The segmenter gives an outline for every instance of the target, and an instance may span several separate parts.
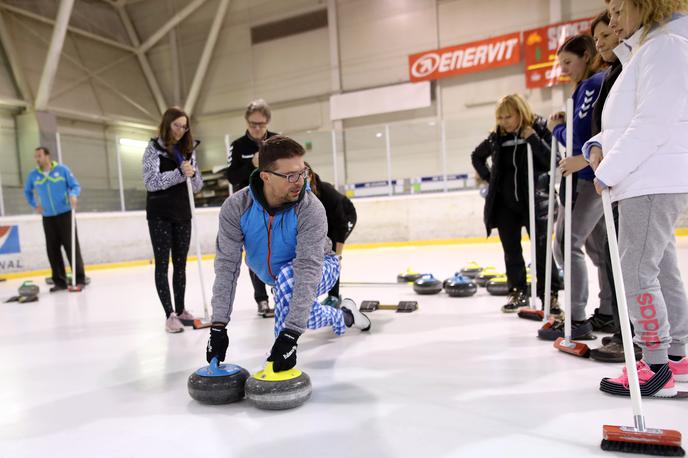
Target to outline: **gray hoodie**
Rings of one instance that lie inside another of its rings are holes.
[[[297,223],[295,227],[286,229],[295,231],[296,248],[293,262],[294,276],[293,293],[288,314],[284,327],[301,333],[305,331],[311,306],[316,299],[317,288],[322,278],[324,256],[333,255],[331,242],[327,237],[327,222],[325,210],[320,202],[312,192],[306,190],[295,204],[281,210],[265,209],[270,212],[292,211],[296,214]],[[246,230],[253,223],[242,217],[256,204],[266,207],[257,173],[251,179],[251,185],[232,195],[224,203],[219,214],[219,228],[216,242],[215,277],[211,304],[213,309],[212,321],[226,323],[230,322],[236,291],[236,286],[242,260]],[[254,192],[258,197],[258,201],[254,203]]]

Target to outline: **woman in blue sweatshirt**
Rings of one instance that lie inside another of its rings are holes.
[[[594,40],[591,35],[581,34],[568,38],[557,52],[563,75],[569,76],[576,86],[572,97],[574,102],[573,121],[573,148],[572,155],[568,155],[559,164],[563,177],[573,174],[571,236],[571,304],[572,338],[577,339],[594,339],[592,325],[586,318],[585,308],[588,300],[588,275],[585,256],[585,251],[598,269],[598,279],[600,286],[600,309],[611,310],[611,293],[606,275],[604,249],[604,234],[605,230],[601,200],[597,195],[593,184],[594,174],[581,153],[582,145],[592,136],[591,127],[594,106],[604,79],[604,73],[597,71],[597,53]],[[554,135],[561,144],[566,145],[567,128],[564,113],[558,112],[549,117],[548,126]],[[550,341],[564,335],[563,321],[557,321],[554,326],[541,329],[538,333],[539,337]],[[563,241],[564,213],[560,208],[557,226],[557,240]],[[555,245],[555,251],[562,260],[562,242]],[[561,195],[569,191],[562,188]]]

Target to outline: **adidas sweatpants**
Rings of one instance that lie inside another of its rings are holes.
[[[668,354],[685,357],[688,340],[688,300],[679,271],[674,231],[679,217],[688,206],[688,194],[655,194],[626,199],[618,201],[619,221],[619,250],[630,317],[635,329],[635,341],[643,350],[643,358],[649,364],[665,364],[668,360]]]

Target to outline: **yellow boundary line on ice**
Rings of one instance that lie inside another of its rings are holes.
[[[346,250],[359,250],[385,248],[410,247],[435,246],[460,245],[471,244],[492,244],[499,243],[499,239],[496,235],[489,237],[476,237],[445,239],[431,240],[421,240],[411,241],[350,244],[346,245]],[[151,259],[111,263],[95,264],[85,266],[86,270],[105,270],[150,265],[155,262]],[[7,273],[0,276],[6,279],[16,279],[40,276],[49,276],[52,272],[48,269],[20,272]],[[675,232],[676,236],[681,237],[688,236],[688,228],[678,228]],[[215,254],[202,255],[202,260],[214,260]],[[196,256],[187,257],[187,263],[191,263],[196,261]],[[521,240],[528,241],[527,236]]]

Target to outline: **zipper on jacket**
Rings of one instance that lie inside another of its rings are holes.
[[[274,216],[269,214],[267,233],[267,263],[268,271],[272,278],[276,278],[272,271],[271,266],[271,234],[272,224]]]
[[[56,211],[54,203],[52,197],[51,189],[50,184],[50,180],[47,180],[46,183],[46,188],[48,192],[48,194],[49,200],[54,214]]]
[[[518,173],[516,162],[516,158],[515,156],[517,151],[518,143],[518,137],[516,134],[514,137],[514,141],[515,143],[513,152],[512,156],[512,160],[514,167],[514,190],[515,198],[516,202],[519,202],[518,194],[518,190],[517,171]]]

